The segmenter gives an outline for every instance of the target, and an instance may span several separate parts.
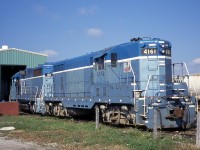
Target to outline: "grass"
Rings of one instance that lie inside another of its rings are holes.
[[[17,138],[26,141],[32,141],[37,142],[41,144],[48,143],[56,143],[61,146],[61,149],[120,149],[124,150],[128,149],[143,150],[157,150],[167,149],[171,150],[182,149],[196,149],[194,145],[190,144],[184,144],[184,142],[188,143],[188,141],[183,141],[183,139],[176,139],[169,137],[159,137],[158,139],[154,140],[151,132],[138,130],[137,128],[128,128],[130,127],[123,128],[119,128],[112,126],[101,124],[99,130],[95,130],[95,122],[91,121],[86,122],[82,121],[81,122],[70,119],[61,119],[54,117],[22,115],[24,116],[0,116],[0,127],[10,126],[14,126],[17,130],[1,133],[7,136],[13,138]],[[177,143],[181,141],[178,145]]]

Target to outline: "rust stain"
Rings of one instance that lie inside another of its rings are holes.
[[[173,113],[176,118],[182,118],[184,113],[184,110],[179,108],[175,108],[177,109],[174,109],[174,113]]]

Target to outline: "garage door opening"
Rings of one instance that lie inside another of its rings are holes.
[[[10,90],[11,82],[11,77],[20,70],[25,70],[26,68],[26,66],[24,65],[1,65],[0,68],[0,75],[1,73],[0,78],[1,76],[0,81],[1,81],[0,84],[0,101],[3,100],[8,101],[9,99]]]

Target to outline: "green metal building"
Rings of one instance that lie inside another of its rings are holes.
[[[30,68],[38,66],[39,64],[43,64],[47,59],[47,55],[39,53],[29,51],[20,49],[12,48],[7,48],[9,47],[4,45],[1,49],[0,47],[0,101],[3,100],[7,100],[9,99],[10,89],[11,78],[14,74],[20,70],[23,70],[27,68]]]

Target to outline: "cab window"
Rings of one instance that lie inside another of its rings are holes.
[[[111,53],[111,67],[117,67],[117,53]]]
[[[104,56],[105,58],[104,54],[103,56],[96,58],[95,59],[95,70],[104,70],[105,69],[104,66]]]

